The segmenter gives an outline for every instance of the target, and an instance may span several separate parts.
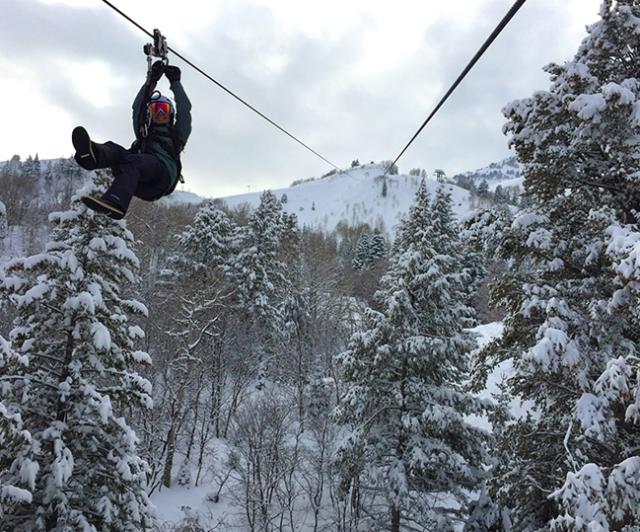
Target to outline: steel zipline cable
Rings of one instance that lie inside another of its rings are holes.
[[[341,170],[338,166],[326,158],[275,122],[239,96],[212,77],[170,46],[167,46],[168,50],[231,96],[257,114],[273,126],[331,166],[337,170]],[[122,11],[107,0],[101,0],[108,6],[149,36],[153,39],[153,34]]]
[[[445,102],[484,53],[510,21],[517,12],[527,0],[517,0],[499,23],[491,34],[487,39],[440,101],[399,154],[386,170],[383,176],[386,176],[400,158],[418,136],[433,117],[439,110]]]

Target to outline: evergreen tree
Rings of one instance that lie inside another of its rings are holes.
[[[7,213],[5,205],[1,200],[0,202],[0,239],[3,239],[8,236],[8,226]]]
[[[485,178],[483,179],[478,186],[477,191],[478,198],[485,199],[489,198],[490,194],[488,183]]]
[[[376,262],[384,257],[386,253],[385,244],[385,240],[384,236],[380,231],[376,229],[370,241],[370,249],[369,253],[372,263],[376,263]]]
[[[51,214],[52,239],[43,253],[27,258],[15,259],[6,264],[0,287],[1,296],[15,307],[17,315],[11,335],[12,348],[17,357],[1,356],[0,396],[4,412],[19,417],[30,436],[8,447],[0,446],[0,476],[2,485],[18,485],[31,492],[31,497],[2,503],[3,526],[18,531],[117,530],[139,530],[150,526],[149,503],[144,489],[146,464],[136,455],[136,436],[121,415],[133,407],[151,407],[150,384],[133,370],[134,364],[151,361],[146,353],[134,349],[143,332],[132,319],[147,312],[136,300],[126,299],[124,284],[135,282],[138,259],[129,248],[134,238],[125,225],[87,210],[76,197],[70,211]],[[84,189],[82,193],[100,193],[95,187]],[[103,188],[108,178],[98,177]],[[2,439],[7,439],[4,423]]]
[[[208,201],[198,211],[192,224],[186,228],[184,232],[178,235],[178,241],[183,251],[186,255],[185,257],[190,263],[213,269],[223,267],[229,259],[233,234],[236,229],[225,213],[216,207],[212,201]]]
[[[14,176],[21,175],[22,162],[20,157],[18,154],[14,154],[10,160],[6,162],[3,168],[3,176]]]
[[[637,243],[640,239],[634,212],[640,199],[640,129],[637,111],[640,105],[640,33],[638,27],[640,4],[635,0],[603,1],[600,21],[591,26],[574,59],[562,65],[552,64],[546,67],[552,78],[550,88],[508,105],[504,111],[509,120],[506,127],[523,168],[528,206],[515,219],[500,245],[504,257],[510,261],[510,270],[497,285],[494,295],[508,311],[503,339],[491,350],[495,361],[512,357],[515,374],[507,381],[510,394],[533,405],[529,414],[511,424],[500,438],[499,448],[508,457],[492,484],[503,502],[513,507],[514,527],[519,530],[617,530],[640,523],[640,458],[637,453],[640,436],[639,341]]]
[[[41,164],[38,155],[36,154],[35,158],[31,156],[28,156],[26,161],[22,165],[22,176],[33,181],[39,180],[41,176]]]
[[[495,190],[494,193],[494,202],[500,205],[508,203],[510,199],[509,196],[508,192],[505,191],[501,185],[497,185]]]
[[[479,284],[484,276],[485,271],[482,259],[468,240],[459,238],[461,229],[456,222],[453,211],[451,195],[444,185],[438,185],[433,202],[432,215],[432,222],[434,229],[431,239],[435,250],[440,253],[455,257],[456,268],[465,278],[463,291],[465,295],[464,302],[470,305],[472,299],[476,294]]]
[[[262,194],[260,204],[251,215],[247,226],[238,228],[234,236],[233,245],[237,251],[237,255],[231,259],[230,272],[234,277],[239,303],[254,317],[277,328],[281,320],[278,304],[278,295],[282,294],[286,280],[284,274],[284,267],[280,256],[281,246],[286,220],[283,216],[281,204],[269,190]]]
[[[510,532],[512,529],[512,524],[508,512],[494,503],[488,494],[485,487],[483,485],[479,498],[470,505],[470,514],[465,524],[463,532]]]
[[[0,523],[5,523],[5,511],[21,503],[31,504],[33,496],[32,492],[35,486],[35,476],[38,471],[38,464],[32,460],[31,435],[23,426],[23,422],[20,414],[8,411],[3,402],[10,391],[11,384],[3,384],[8,390],[4,393],[0,393],[0,464],[2,468],[0,472]],[[17,355],[6,340],[0,336],[0,370],[2,375],[10,367],[25,367],[27,363],[26,359]]]
[[[380,529],[398,532],[404,522],[415,528],[430,527],[440,530],[452,529],[455,510],[438,504],[433,494],[447,492],[458,501],[466,502],[466,489],[472,489],[479,479],[486,433],[466,423],[464,416],[484,411],[483,403],[463,390],[468,355],[476,341],[463,329],[470,324],[473,311],[463,303],[466,277],[460,270],[456,232],[444,221],[449,218],[446,194],[431,208],[424,182],[419,189],[409,217],[398,231],[402,241],[391,260],[391,268],[383,278],[381,288],[377,295],[381,312],[367,309],[362,330],[352,336],[348,350],[337,357],[343,369],[344,391],[336,412],[338,422],[353,429],[339,452],[340,465],[347,482],[362,476],[375,489],[386,495],[389,517],[378,523]]]
[[[247,226],[238,228],[233,238],[234,255],[229,259],[227,269],[238,306],[245,315],[244,323],[250,338],[247,346],[251,348],[253,357],[257,359],[263,373],[266,369],[264,365],[269,354],[275,355],[276,347],[282,343],[284,336],[284,328],[283,303],[291,288],[291,283],[287,276],[287,267],[283,259],[284,244],[287,233],[295,219],[283,212],[281,204],[269,190],[262,194],[260,205],[251,215]]]
[[[397,232],[393,245],[392,254],[398,255],[405,251],[417,232],[430,225],[430,199],[424,178],[418,187],[415,199],[405,219],[398,225]]]
[[[363,233],[358,240],[356,245],[355,254],[352,263],[352,268],[356,271],[366,270],[371,264],[369,235],[367,233]]]

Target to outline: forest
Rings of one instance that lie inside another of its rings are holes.
[[[105,190],[109,173],[85,174],[64,158],[43,169],[36,158],[6,163],[1,176],[6,260],[0,272],[0,530],[116,530],[383,531],[636,531],[640,529],[640,234],[637,207],[640,201],[640,3],[634,0],[607,1],[571,62],[546,65],[550,86],[504,107],[504,130],[524,173],[524,192],[518,208],[505,202],[478,210],[465,220],[456,220],[446,183],[432,195],[422,181],[410,209],[396,228],[341,224],[330,234],[300,226],[272,192],[265,191],[256,210],[211,199],[199,206],[136,203],[123,223],[86,211],[78,196]],[[206,487],[209,514],[186,511],[179,522],[163,523],[154,517],[153,498],[174,487]],[[495,321],[502,323],[502,334],[480,349],[474,326]],[[512,368],[492,399],[482,393],[498,367]],[[525,406],[522,413],[512,410],[516,400]]]

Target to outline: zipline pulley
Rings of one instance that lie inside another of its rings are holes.
[[[161,33],[159,29],[154,29],[153,34],[153,43],[148,43],[143,46],[143,51],[147,57],[147,74],[145,98],[144,97],[145,105],[142,106],[139,120],[141,137],[147,137],[149,125],[151,120],[150,110],[147,104],[151,101],[153,94],[160,91],[154,91],[155,84],[151,82],[151,78],[153,62],[153,58],[159,58],[165,66],[169,63],[167,56],[169,50],[166,39]]]
[[[153,59],[153,57],[159,58],[166,64],[168,64],[168,60],[167,56],[169,49],[165,38],[158,29],[154,29],[153,34],[153,43],[148,43],[143,46],[143,51],[147,57],[148,71],[148,75],[150,75]]]

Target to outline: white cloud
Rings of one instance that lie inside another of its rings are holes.
[[[236,0],[232,1],[114,0],[114,4],[148,29],[160,28],[173,46],[214,77],[338,165],[348,165],[354,157],[364,161],[394,158],[513,2],[509,0],[476,0],[419,3],[414,0],[326,0],[319,2],[284,0]],[[20,0],[0,18],[0,67],[3,73],[2,95],[11,104],[8,116],[11,127],[0,131],[0,160],[37,152],[48,158],[70,154],[69,133],[74,124],[84,124],[98,140],[111,139],[125,145],[131,141],[130,106],[147,68],[141,45],[150,39],[98,0]],[[549,85],[540,67],[549,62],[571,58],[585,34],[584,25],[596,20],[600,0],[567,0],[563,2],[527,2],[438,115],[401,160],[400,167],[443,168],[449,173],[483,166],[507,154],[500,109],[507,102]],[[183,68],[184,85],[193,104],[193,133],[184,156],[188,185],[197,193],[215,195],[284,186],[294,179],[322,174],[330,168],[175,58],[170,59]]]

